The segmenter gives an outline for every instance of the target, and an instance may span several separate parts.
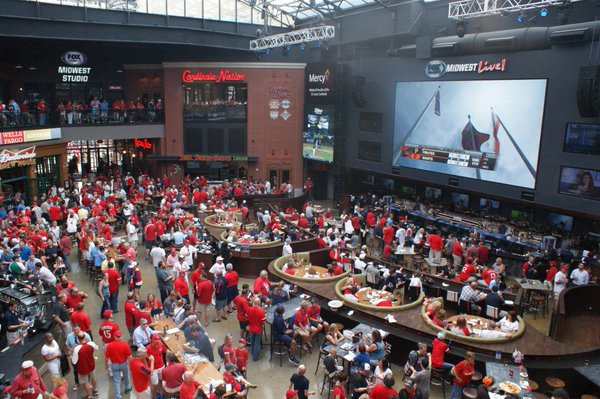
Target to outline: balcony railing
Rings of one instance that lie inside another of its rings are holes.
[[[46,112],[33,111],[23,112],[18,112],[8,111],[0,112],[0,131],[24,130],[45,127],[62,127],[100,125],[131,124],[151,124],[155,123],[159,124],[163,123],[164,114],[164,110],[122,110],[118,108],[110,108],[107,110],[78,110],[71,112],[62,112],[58,111]]]

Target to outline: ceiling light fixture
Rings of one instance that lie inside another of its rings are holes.
[[[542,17],[546,17],[548,14],[548,9],[546,8],[542,8],[539,15]]]

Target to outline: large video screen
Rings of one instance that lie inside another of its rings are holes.
[[[419,169],[533,189],[535,185],[546,91],[546,79],[532,80],[498,80],[419,82],[397,82],[396,87],[393,167],[395,173],[404,167]]]
[[[598,170],[574,168],[563,166],[561,170],[559,193],[576,197],[596,200],[600,200],[600,171]]]
[[[331,108],[326,106],[316,106],[307,104],[304,130],[303,135],[303,157],[309,159],[331,163],[333,162],[333,158],[334,136],[332,123],[333,117]]]
[[[573,217],[565,215],[549,212],[547,215],[547,220],[550,225],[554,228],[560,231],[565,231],[569,232],[572,231],[573,225]]]
[[[600,155],[600,125],[592,124],[586,124],[568,123],[566,128],[564,150],[568,152],[596,155]]]

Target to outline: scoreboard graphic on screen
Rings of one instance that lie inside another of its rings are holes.
[[[498,155],[494,153],[486,153],[471,151],[458,151],[454,149],[437,148],[429,146],[424,146],[408,144],[403,146],[401,154],[403,158],[441,163],[448,165],[473,168],[494,171],[497,164]]]

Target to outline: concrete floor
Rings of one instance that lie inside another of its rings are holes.
[[[257,362],[250,361],[247,376],[248,380],[258,385],[257,389],[250,392],[249,397],[265,399],[277,399],[284,398],[285,392],[288,388],[290,378],[297,368],[285,359],[281,368],[278,359],[274,357],[273,362],[269,362],[269,348],[264,346],[261,359]],[[95,338],[95,342],[101,346],[101,342],[98,336],[97,331],[102,321],[99,314],[100,310],[100,303],[86,274],[77,267],[75,255],[73,256],[74,270],[70,277],[74,281],[78,288],[89,294],[90,298],[86,300],[86,310],[92,321],[92,328]],[[211,323],[207,328],[208,335],[219,344],[223,342],[223,338],[226,333],[232,333],[236,342],[239,337],[239,327],[235,313],[232,313],[228,320],[217,323]],[[104,368],[104,354],[101,347],[97,354],[97,371],[99,398],[103,399],[114,398],[114,386],[112,382]],[[317,391],[318,398],[323,376],[321,368],[315,376],[315,369],[318,357],[318,351],[314,349],[312,354],[304,354],[300,361],[307,366],[307,376],[310,381],[310,389]],[[153,266],[140,255],[138,259],[142,272],[144,284],[142,290],[143,299],[150,293],[155,293],[158,297],[158,290]],[[82,398],[83,393],[81,388],[77,393],[70,390],[74,383],[72,371],[67,378],[69,385],[69,399]],[[129,335],[125,326],[124,311],[115,315],[115,321],[120,327],[125,336]],[[398,365],[392,366],[397,381],[396,388],[401,387],[402,372]],[[119,306],[122,310],[127,292],[123,285],[119,295]],[[432,398],[436,399],[442,395],[439,387],[432,387]],[[49,375],[43,377],[50,388],[52,385],[49,380]],[[323,392],[322,398],[327,398],[327,391]],[[215,360],[220,359],[215,352]],[[240,285],[247,281],[241,280]],[[123,395],[125,399],[129,395]]]

